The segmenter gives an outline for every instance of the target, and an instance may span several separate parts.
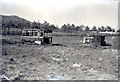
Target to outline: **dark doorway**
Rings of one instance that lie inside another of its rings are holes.
[[[101,36],[101,41],[100,42],[101,46],[107,46],[104,44],[106,44],[105,40],[105,36]]]
[[[44,44],[50,44],[50,39],[48,37],[44,37]]]

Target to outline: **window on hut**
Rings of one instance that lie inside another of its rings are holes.
[[[40,36],[43,36],[43,33],[40,33]]]
[[[32,36],[32,31],[29,31],[29,36]]]
[[[22,31],[22,36],[26,36],[26,31]]]
[[[37,32],[34,32],[34,36],[37,36]]]

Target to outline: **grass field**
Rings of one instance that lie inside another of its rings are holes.
[[[2,74],[3,74],[10,79],[31,80],[57,80],[117,80],[118,78],[118,48],[117,50],[118,44],[118,37],[107,37],[107,43],[113,44],[111,45],[113,46],[99,47],[94,47],[89,44],[81,44],[81,37],[77,36],[53,36],[53,43],[54,45],[37,45],[26,43],[27,44],[22,44],[21,41],[21,37],[19,36],[3,36],[3,40],[2,49],[3,50],[2,57],[2,63],[3,61],[2,68]],[[55,45],[56,44],[62,44],[60,45]]]

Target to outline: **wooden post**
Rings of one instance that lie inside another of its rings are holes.
[[[4,27],[3,35],[4,34],[6,33],[6,28]]]
[[[52,36],[51,38],[51,44],[52,42]]]
[[[18,28],[17,26],[17,33],[15,34],[19,35]]]
[[[13,28],[13,36],[14,34],[14,26]]]

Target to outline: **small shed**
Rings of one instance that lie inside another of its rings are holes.
[[[84,37],[83,36],[82,43],[86,43],[98,46],[110,46],[110,45],[106,43],[106,35],[92,35],[94,36]]]
[[[107,43],[107,41],[106,37],[111,36],[111,34],[107,33],[99,33],[93,36],[94,38],[94,42],[96,45],[103,46],[111,46],[111,45]]]

